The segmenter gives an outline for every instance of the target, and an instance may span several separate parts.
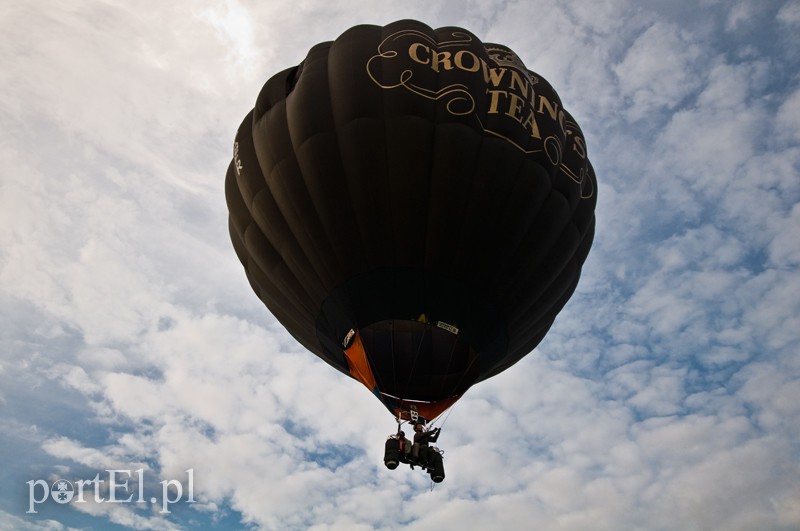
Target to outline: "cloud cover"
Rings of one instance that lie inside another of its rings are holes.
[[[70,526],[145,529],[249,526],[268,529],[479,528],[530,529],[785,530],[800,528],[800,304],[795,294],[800,292],[800,108],[798,10],[795,2],[679,3],[607,1],[588,7],[582,2],[415,2],[380,7],[358,0],[334,4],[309,0],[296,3],[182,2],[129,5],[123,2],[38,2],[4,6],[1,12],[0,211],[0,418],[1,434],[0,528],[62,529]],[[394,423],[363,388],[302,351],[253,296],[229,244],[222,184],[235,130],[268,75],[300,61],[309,47],[359,23],[381,23],[415,17],[433,26],[462,25],[487,41],[504,42],[553,84],[583,127],[600,183],[597,237],[578,290],[539,349],[508,371],[472,389],[453,411],[442,437],[448,478],[431,491],[423,475],[381,466],[382,441]],[[38,515],[27,514],[27,480],[88,477],[115,468],[147,471],[148,493],[193,468],[196,501],[162,515],[151,505],[95,503],[44,506]]]

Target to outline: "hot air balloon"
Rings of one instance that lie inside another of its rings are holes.
[[[403,20],[384,26],[358,25],[332,41],[312,46],[304,61],[269,78],[238,130],[225,184],[231,241],[254,292],[296,340],[326,363],[361,382],[399,419],[427,422],[441,414],[473,385],[511,367],[539,344],[576,288],[595,230],[596,181],[581,130],[548,82],[525,66],[517,54],[504,45],[484,43],[466,29],[451,27],[433,29],[419,21]]]

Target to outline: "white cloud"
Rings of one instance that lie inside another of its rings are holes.
[[[612,0],[587,9],[579,2],[399,4],[380,8],[355,0],[334,4],[307,0],[288,9],[279,3],[182,3],[131,8],[125,2],[12,4],[4,8],[0,51],[7,59],[0,74],[0,167],[4,168],[0,201],[2,435],[32,453],[2,461],[7,468],[80,474],[87,469],[143,467],[159,477],[181,477],[192,467],[198,501],[185,520],[123,506],[94,504],[76,507],[91,527],[110,521],[129,528],[192,527],[188,522],[226,515],[265,529],[482,528],[593,529],[791,529],[800,525],[797,482],[798,397],[798,249],[798,93],[783,85],[782,70],[797,61],[762,42],[746,42],[770,10],[751,4],[700,6],[708,20],[689,20],[689,8]],[[597,239],[578,290],[539,349],[512,369],[472,389],[453,410],[442,435],[447,479],[434,490],[421,470],[386,470],[381,463],[383,440],[395,424],[367,390],[301,350],[252,295],[228,241],[222,185],[234,131],[269,74],[298,62],[312,44],[332,38],[357,22],[381,23],[411,15],[435,27],[463,23],[485,39],[510,44],[532,69],[550,79],[590,136],[589,152],[600,177]],[[64,528],[59,522],[32,522],[0,504],[0,528]],[[796,23],[795,5],[787,2],[777,13],[777,32]],[[57,409],[45,389],[68,401]]]
[[[779,267],[797,267],[800,263],[800,244],[798,244],[796,236],[800,230],[800,204],[795,204],[792,208],[791,212],[787,219],[782,219],[777,222],[777,228],[775,236],[769,246],[770,258],[773,263]]]
[[[645,30],[630,47],[622,61],[613,68],[620,81],[619,87],[623,96],[631,100],[626,114],[633,121],[652,117],[654,113],[681,108],[684,99],[699,88],[704,73],[698,63],[703,54],[699,44],[694,42],[676,26],[656,23]]]
[[[0,511],[0,528],[4,531],[61,531],[71,529],[54,520],[41,520],[31,521],[5,511]]]
[[[779,10],[776,17],[779,22],[789,25],[800,25],[800,6],[796,3],[788,0]]]
[[[745,1],[740,1],[731,6],[729,10],[725,26],[727,31],[733,31],[747,24],[748,21],[752,19],[756,12],[756,9],[754,5]]]
[[[757,66],[741,66],[722,65],[711,68],[708,74],[708,83],[698,96],[696,105],[679,111],[674,114],[657,144],[667,156],[659,161],[659,169],[680,178],[675,184],[687,186],[691,190],[713,199],[717,198],[734,184],[737,177],[737,170],[751,157],[755,156],[755,144],[764,130],[765,111],[756,103],[749,103],[748,90],[752,76],[756,75]],[[663,164],[671,164],[672,168],[666,168]]]
[[[776,135],[779,139],[784,138],[791,142],[796,143],[800,141],[800,90],[796,90],[789,95],[781,105],[776,114]]]

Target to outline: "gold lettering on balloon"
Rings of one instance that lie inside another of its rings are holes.
[[[438,51],[442,48],[467,44],[473,39],[468,34],[457,32],[453,34],[454,40],[438,43],[423,33],[415,30],[405,30],[394,34],[384,39],[378,47],[378,53],[369,59],[366,66],[367,73],[373,82],[383,89],[392,89],[403,88],[426,99],[446,101],[446,110],[456,116],[468,115],[474,112],[475,102],[467,87],[462,84],[452,84],[436,89],[427,87],[417,82],[413,68],[403,68],[395,79],[384,83],[381,78],[381,61],[397,59],[399,52],[392,47],[398,41],[410,38],[416,39],[404,50],[411,62],[427,66],[436,72],[453,69],[457,63],[451,61],[451,54],[447,51]],[[463,59],[457,64],[464,64]]]
[[[502,139],[527,154],[543,154],[550,163],[583,188],[589,170],[584,140],[577,125],[567,120],[565,112],[551,88],[527,68],[513,51],[501,46],[487,46],[481,49],[487,53],[483,57],[475,51],[474,37],[464,32],[452,32],[447,40],[437,41],[419,30],[401,30],[387,37],[378,45],[377,52],[366,63],[367,74],[376,85],[385,90],[403,89],[430,100],[444,101],[446,110],[454,116],[472,116],[485,133]],[[487,116],[496,115],[517,124],[526,135],[515,140],[497,129],[485,124],[476,110],[476,97],[485,98],[481,107]],[[475,84],[454,83],[437,86],[445,77],[438,77],[453,70],[478,75],[485,88],[482,94],[475,92]],[[425,69],[437,74],[436,82],[423,74]],[[385,68],[387,60],[393,62],[390,68]],[[564,152],[565,147],[571,151],[567,156]],[[524,138],[528,138],[524,145],[519,144]],[[393,77],[385,78],[390,71]]]
[[[234,154],[233,152],[234,165],[236,172],[237,176],[239,176],[243,167],[242,163],[239,157],[239,145],[237,140],[234,144]]]

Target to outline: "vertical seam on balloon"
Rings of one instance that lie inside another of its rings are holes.
[[[477,150],[476,163],[469,173],[469,186],[470,192],[467,204],[460,217],[459,230],[459,237],[461,241],[466,237],[465,233],[466,215],[469,211],[475,198],[475,184],[478,177],[476,174],[480,166],[477,162],[480,161],[484,154],[486,143],[486,135],[480,132],[478,135],[479,140]],[[456,393],[461,382],[481,356],[481,351],[471,349],[468,344],[468,353],[472,350],[476,354],[457,381],[451,394]],[[464,279],[471,299],[474,303],[475,299],[474,295],[476,290],[480,289],[480,286],[474,286],[470,279]],[[483,113],[479,120],[480,123],[486,123],[488,110],[488,106],[483,105],[481,109]],[[483,42],[475,37],[481,48],[485,49]],[[461,244],[458,248],[464,248]],[[485,300],[482,296],[480,300]]]
[[[319,271],[314,266],[309,253],[302,244],[301,238],[298,237],[298,234],[302,235],[306,233],[305,229],[298,232],[292,225],[287,218],[276,199],[276,204],[281,215],[295,243],[300,256],[304,258],[309,267],[309,271],[314,274],[315,279],[318,281],[319,286],[324,286],[325,284],[324,280]],[[306,289],[307,287],[297,275],[292,271],[295,277],[300,281],[299,283],[310,296],[313,300],[315,298],[314,294]],[[296,200],[291,202],[291,204],[286,206],[286,208],[296,209],[297,202]],[[271,173],[280,172],[277,163]],[[293,152],[290,157],[295,158],[295,164],[297,164],[295,156]],[[288,121],[287,123],[287,137],[288,135]],[[289,261],[284,260],[289,266]],[[292,149],[294,149],[294,145],[292,143]],[[281,253],[282,258],[285,256]],[[269,193],[272,193],[271,188]]]
[[[363,229],[359,220],[356,210],[353,189],[351,185],[351,180],[348,176],[349,172],[343,156],[342,146],[343,144],[340,132],[340,125],[343,127],[351,122],[345,122],[341,124],[337,121],[334,109],[333,92],[331,89],[331,71],[332,73],[331,62],[333,58],[332,53],[335,41],[329,49],[328,54],[326,59],[327,63],[326,71],[328,86],[327,95],[328,99],[331,123],[333,124],[333,131],[337,147],[336,152],[338,156],[346,189],[354,225],[356,228],[359,244],[358,249],[367,249],[364,237]]]
[[[264,230],[256,220],[253,212],[257,197],[262,194],[268,194],[272,199],[277,211],[296,243],[301,255],[305,255],[295,237],[286,217],[279,207],[275,198],[273,191],[270,186],[268,178],[260,159],[258,159],[255,138],[253,131],[257,122],[267,119],[267,115],[274,110],[274,105],[257,120],[254,120],[251,126],[250,136],[252,141],[253,149],[259,172],[264,183],[264,187],[253,195],[251,205],[247,205],[248,211],[253,221],[270,244],[274,248],[281,259],[297,282],[297,284],[303,288],[309,299],[313,299],[313,297],[297,274],[289,265],[290,261],[287,261],[284,246],[278,246],[268,237],[268,231]],[[266,273],[265,276],[270,277]]]
[[[388,158],[388,154],[389,124],[387,118],[387,99],[385,90],[379,90],[381,103],[380,108],[382,113],[383,131],[384,139],[383,144],[386,150],[384,157]],[[388,195],[389,215],[390,221],[387,226],[390,232],[390,241],[396,241],[395,227],[392,218],[393,203],[391,182],[387,182],[386,191]],[[391,245],[391,259],[393,264],[397,262],[397,249],[396,245]],[[381,79],[386,79],[386,74],[387,62],[381,61]],[[390,339],[392,343],[393,350],[394,332],[394,320],[390,324]],[[387,38],[386,31],[386,27],[381,27],[380,32],[380,42]],[[411,377],[411,373],[409,373],[403,394],[407,392]],[[396,374],[397,368],[393,356],[392,363],[393,374]],[[395,389],[399,391],[400,387],[396,385]],[[404,398],[401,394],[400,399]],[[413,373],[413,364],[411,371]]]
[[[393,388],[396,392],[399,388],[397,382],[396,365],[394,343],[394,321],[390,321],[390,340],[391,352],[392,366],[393,384]]]
[[[397,242],[397,236],[393,220],[393,205],[394,207],[391,179],[388,179],[386,189],[388,196],[386,203],[389,207],[388,215],[389,219],[388,227],[390,234],[389,241],[393,242]],[[389,123],[387,119],[387,99],[385,90],[380,91],[384,141],[383,145],[386,147],[385,157],[388,159],[388,155]],[[390,245],[391,250],[390,252],[392,264],[397,263],[397,245]],[[386,70],[388,62],[383,61],[381,64],[381,73],[382,79],[387,79]],[[381,27],[381,41],[387,38],[386,31],[386,27]]]
[[[263,235],[265,240],[266,240],[280,258],[280,262],[287,265],[283,257],[276,251],[274,246],[263,233],[259,227],[252,218],[248,221],[248,225],[244,229],[239,236],[241,243],[246,246],[245,242],[246,240],[248,230],[252,227]],[[264,268],[254,256],[253,253],[248,253],[248,265],[252,269],[256,269],[269,281],[273,283],[270,275],[267,269]],[[308,309],[302,303],[297,304],[292,300],[287,299],[289,305],[297,309],[306,310]],[[263,286],[260,282],[259,286],[263,292],[264,291]],[[287,267],[287,270],[291,271],[292,270]],[[249,279],[251,275],[247,275]],[[276,297],[270,297],[274,299]]]
[[[336,144],[336,152],[339,157],[339,166],[345,187],[347,184],[347,177],[345,172],[341,154],[340,142],[333,109],[334,104],[331,89],[331,52],[333,49],[333,43],[327,49],[325,56],[325,78],[326,86],[322,93],[327,94],[327,101],[328,105],[326,109],[331,125]],[[338,265],[339,272],[346,275],[347,267],[347,260],[345,256],[347,249],[337,249],[336,243],[339,241],[328,233],[329,226],[327,226],[318,214],[319,223],[323,233],[327,238],[334,256]],[[348,195],[349,201],[347,205],[336,205],[349,207],[352,214],[352,196]],[[326,181],[330,178],[330,172],[322,176]],[[333,236],[336,235],[334,226],[329,228],[333,232]],[[315,132],[313,136],[325,133],[323,132]],[[339,278],[335,271],[333,277]],[[310,140],[313,137],[308,137],[306,141]],[[336,184],[341,187],[341,182]],[[316,206],[313,210],[317,211]]]
[[[358,117],[349,117],[341,123],[337,120],[333,90],[332,92],[331,74],[334,70],[331,64],[334,58],[334,42],[330,47],[326,56],[326,75],[328,87],[327,94],[330,119],[333,126],[333,132],[337,148],[336,152],[338,156],[343,178],[347,193],[349,208],[356,234],[349,237],[358,239],[358,250],[365,250],[369,248],[364,227],[356,211],[356,204],[353,181],[350,177],[350,171],[344,157],[342,147],[344,143],[341,134],[344,127],[364,118]],[[379,393],[383,385],[379,372],[368,355],[366,357],[376,381]],[[360,270],[372,265],[367,263],[367,259],[362,258],[359,264],[354,267]],[[346,263],[342,265],[342,271],[346,276],[352,276],[353,271],[347,272]],[[353,321],[352,326],[358,327],[359,323]],[[363,258],[364,253],[355,253]],[[358,316],[352,315],[353,320]]]
[[[430,102],[433,107],[433,125],[431,133],[431,144],[430,157],[428,171],[427,208],[427,214],[425,222],[425,230],[423,266],[423,271],[428,261],[428,241],[430,230],[432,213],[434,206],[430,196],[433,189],[433,171],[437,157],[437,141],[440,119],[441,106],[438,99],[435,99]],[[442,382],[440,388],[440,393],[442,392],[449,365],[452,361],[452,355],[455,349],[451,349],[450,356],[447,369],[442,377]],[[435,94],[439,94],[441,87],[441,78],[437,72],[436,78]],[[438,45],[438,36],[436,30],[433,30],[434,38]],[[431,333],[431,339],[432,345],[434,340],[433,333]],[[429,308],[423,309],[427,313]],[[428,299],[424,303],[429,304]]]
[[[257,120],[254,119],[248,126],[249,142],[252,146],[254,158],[260,179],[263,183],[263,188],[254,194],[252,200],[249,204],[245,202],[238,184],[238,177],[236,187],[238,192],[249,215],[249,220],[254,224],[280,257],[281,261],[287,266],[287,269],[297,281],[298,285],[302,287],[310,301],[314,299],[313,294],[308,291],[302,281],[292,269],[288,267],[289,263],[286,259],[284,253],[280,252],[279,248],[271,241],[266,232],[258,223],[253,213],[254,205],[259,194],[268,193],[274,201],[274,196],[268,182],[267,177],[261,162],[258,158],[255,146],[255,139],[253,134],[253,130]],[[277,211],[280,215],[288,229],[289,225],[282,213],[278,207]],[[270,278],[269,274],[262,270],[266,278]],[[266,113],[260,118],[265,120]],[[302,255],[302,248],[300,250]]]
[[[304,142],[309,140],[311,137],[304,139],[298,139],[299,145],[295,143],[295,139],[291,133],[291,129],[289,109],[288,94],[284,98],[284,108],[287,137],[291,146],[291,151],[290,155],[293,163],[302,182],[302,186],[311,209],[310,217],[308,221],[316,223],[324,236],[326,233],[323,223],[315,204],[309,187],[307,181],[307,177],[302,167],[298,158],[298,149]],[[323,269],[319,269],[314,264],[312,249],[316,247],[313,243],[314,238],[313,233],[309,230],[302,230],[300,231],[309,242],[309,247],[307,250],[300,242],[299,238],[296,237],[301,250],[305,255],[312,270],[319,280],[321,286],[327,286],[326,278],[333,275],[328,275],[324,270],[324,259],[319,264]],[[298,204],[296,199],[291,206],[294,207]]]

